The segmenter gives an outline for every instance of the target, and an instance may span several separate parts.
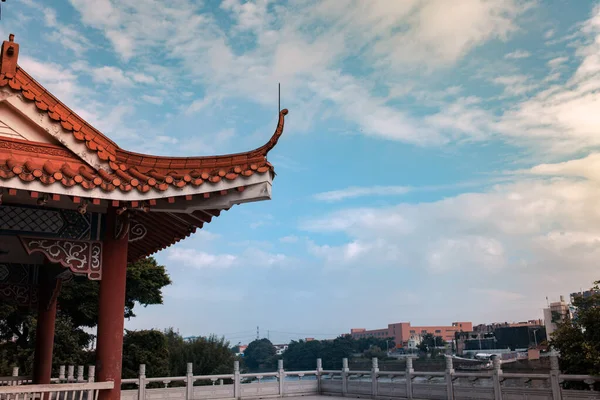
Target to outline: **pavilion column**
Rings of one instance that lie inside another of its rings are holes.
[[[122,239],[115,238],[115,228],[118,218],[115,207],[109,207],[107,214],[106,232],[103,244],[102,265],[102,278],[100,282],[96,359],[97,381],[114,381],[114,389],[100,391],[99,400],[120,400],[121,388],[122,357],[123,343],[126,278],[128,239],[128,233]]]
[[[50,263],[45,263],[40,270],[39,275],[38,298],[38,311],[36,329],[36,336],[33,373],[33,384],[50,384],[52,369],[52,359],[54,340],[57,301],[52,299],[53,292],[55,288],[55,282],[50,271],[51,267]]]

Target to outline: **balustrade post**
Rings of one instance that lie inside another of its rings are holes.
[[[343,358],[342,361],[342,396],[347,396],[347,392],[348,392],[347,388],[349,371],[348,362],[348,358]]]
[[[372,368],[371,372],[372,386],[372,396],[375,397],[378,395],[378,375],[379,371],[378,362],[378,358],[373,356],[372,361]]]
[[[79,383],[84,382],[84,366],[81,365],[77,367],[77,382]]]
[[[501,360],[497,355],[493,360],[493,376],[494,398],[496,400],[502,400],[502,388],[501,384],[503,372],[501,368]]]
[[[552,349],[550,355],[550,368],[551,366],[550,374],[550,381],[552,392],[553,400],[562,400],[562,394],[559,377],[560,373],[559,363],[558,356],[556,350]]]
[[[138,400],[145,400],[146,394],[146,365],[144,364],[140,364],[139,368],[138,387]]]
[[[67,381],[68,383],[72,383],[73,382],[75,378],[74,377],[74,367],[73,365],[69,365],[67,371],[68,375],[67,376]]]
[[[240,370],[239,361],[235,360],[237,361],[234,361],[234,398],[236,399],[240,399],[241,397],[241,387],[240,374]]]
[[[187,363],[186,376],[186,400],[192,400],[193,398],[193,388],[194,384],[193,373],[193,363]]]
[[[284,386],[285,375],[283,361],[281,358],[279,361],[278,359],[278,373],[279,389],[279,393],[280,397],[284,397],[284,391],[285,387]]]
[[[14,377],[18,377],[19,375],[19,368],[17,367],[13,367],[12,372],[12,376]],[[16,380],[11,383],[13,384],[9,383],[9,385],[15,386],[20,384],[22,382],[20,382]],[[22,383],[24,383],[23,381]]]
[[[447,389],[447,399],[450,400],[454,400],[453,385],[453,378],[454,372],[452,356],[446,355],[446,364],[445,377]]]
[[[65,377],[65,372],[66,368],[65,365],[61,365],[59,368],[59,383],[63,383],[64,382],[66,378]]]
[[[412,380],[412,374],[414,373],[412,357],[408,356],[407,358],[406,356],[406,387],[407,399],[413,399]]]
[[[95,367],[94,365],[90,365],[89,367],[88,365],[88,383],[93,383],[95,380]],[[87,399],[95,399],[95,398],[93,390],[88,390],[87,395]],[[64,367],[63,369],[63,377],[64,375]]]
[[[316,374],[317,380],[317,390],[318,394],[322,394],[321,380],[323,378],[321,377],[323,369],[322,366],[322,359],[318,357],[317,362]]]

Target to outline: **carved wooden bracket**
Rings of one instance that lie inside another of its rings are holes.
[[[117,223],[115,229],[115,239],[123,239],[126,233],[129,233],[128,242],[134,242],[143,239],[147,233],[147,228],[141,223],[136,220],[131,216],[129,211],[126,211],[117,217]]]
[[[87,275],[88,279],[93,280],[101,280],[102,264],[102,242],[94,241],[87,241],[25,237],[19,237],[28,254],[38,252],[43,254],[49,261],[60,264],[65,267],[70,269],[75,275]]]

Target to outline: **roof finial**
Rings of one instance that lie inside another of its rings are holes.
[[[2,43],[2,47],[0,51],[0,75],[8,75],[9,79],[13,79],[12,78],[16,72],[19,50],[19,44],[14,41],[14,34],[10,33],[9,36],[9,40]]]

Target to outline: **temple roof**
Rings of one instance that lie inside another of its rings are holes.
[[[270,199],[274,168],[267,160],[267,155],[274,147],[283,132],[286,109],[280,111],[276,130],[266,144],[248,152],[226,155],[195,157],[165,157],[136,153],[123,149],[60,101],[17,64],[19,47],[11,33],[9,41],[3,41],[0,57],[0,117],[21,126],[21,133],[0,120],[0,203],[29,206],[49,206],[61,209],[76,209],[82,213],[90,212],[103,213],[109,207],[119,207],[121,213],[127,211],[136,227],[143,224],[142,235],[132,239],[130,234],[128,260],[133,261],[167,247],[183,239],[235,204]]]
[[[197,187],[204,184],[215,184],[222,180],[234,181],[239,177],[249,177],[255,174],[273,173],[273,167],[267,160],[266,155],[276,144],[283,131],[286,109],[280,111],[278,123],[274,133],[266,144],[254,150],[235,154],[195,157],[165,157],[136,153],[123,149],[71,110],[34,79],[17,64],[18,46],[12,39],[3,43],[0,61],[0,87],[7,87],[22,94],[23,98],[34,103],[39,111],[47,114],[50,119],[59,123],[64,133],[71,135],[77,141],[84,144],[97,158],[97,163],[91,166],[63,147],[46,145],[34,150],[39,144],[14,141],[0,142],[0,178],[8,179],[17,176],[26,183],[36,179],[46,185],[57,183],[66,187],[78,185],[87,190],[100,188],[105,192],[117,191],[146,193],[152,191],[163,192],[171,187],[180,189],[186,186]],[[47,157],[53,159],[46,162]]]

